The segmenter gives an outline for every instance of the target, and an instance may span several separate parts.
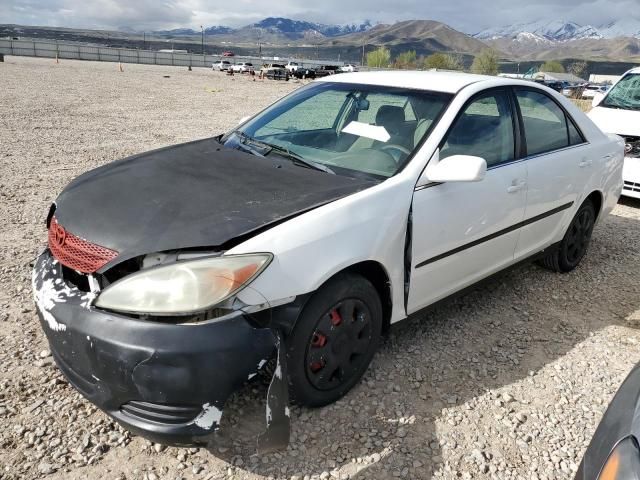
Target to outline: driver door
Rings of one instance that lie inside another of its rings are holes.
[[[484,278],[512,263],[519,235],[517,224],[523,220],[525,208],[527,172],[524,162],[519,161],[519,132],[516,128],[512,97],[509,89],[493,89],[481,93],[469,101],[451,127],[440,147],[440,158],[456,155],[470,155],[482,157],[487,161],[487,171],[484,179],[478,182],[463,182],[433,183],[415,188],[412,209],[412,258],[407,313],[412,313]]]

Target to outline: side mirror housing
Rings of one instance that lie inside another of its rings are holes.
[[[486,162],[482,157],[463,155],[455,155],[440,160],[435,163],[430,162],[422,176],[427,181],[420,183],[439,182],[437,183],[454,182],[475,182],[480,181],[484,178],[487,168]]]
[[[601,103],[605,96],[605,94],[600,92],[596,92],[593,97],[592,102],[592,107],[596,107]]]

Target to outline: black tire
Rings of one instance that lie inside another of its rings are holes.
[[[586,200],[581,206],[572,220],[558,249],[538,261],[540,265],[550,270],[561,273],[566,273],[571,271],[577,267],[586,253],[588,249],[596,217],[595,209],[591,200]]]
[[[323,406],[336,401],[348,392],[361,378],[371,361],[380,343],[383,317],[381,302],[375,287],[363,276],[352,274],[339,274],[324,285],[315,293],[304,308],[291,334],[287,339],[290,395],[294,403],[311,407]]]

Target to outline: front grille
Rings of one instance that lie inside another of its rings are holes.
[[[89,242],[79,237],[64,229],[57,221],[54,216],[51,220],[48,233],[48,245],[53,255],[59,262],[68,267],[79,272],[86,273],[93,273],[115,258],[118,254],[117,252],[109,249]]]
[[[120,407],[121,412],[133,417],[146,421],[163,424],[179,424],[188,423],[194,420],[201,412],[201,407],[194,405],[179,405],[161,404],[139,401],[131,401],[124,404]]]
[[[624,181],[623,188],[623,190],[631,191],[640,193],[640,183],[636,183],[627,181]]]
[[[631,157],[640,158],[640,137],[630,136],[624,136],[625,144],[625,157]]]

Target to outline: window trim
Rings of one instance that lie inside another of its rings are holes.
[[[542,156],[553,153],[558,152],[577,147],[583,146],[590,143],[587,139],[577,123],[562,104],[546,92],[540,89],[530,86],[525,86],[517,85],[511,87],[515,103],[516,101],[518,119],[523,136],[524,151],[522,159],[525,160]],[[518,91],[530,91],[544,96],[551,100],[563,112],[565,119],[565,125],[567,133],[567,145],[563,147],[550,150],[533,154],[529,154],[526,138],[526,130],[524,126],[524,121],[518,100]],[[568,121],[572,123],[582,140],[582,142],[573,145],[570,143],[569,128]]]
[[[443,137],[439,143],[437,149],[441,152],[443,147],[456,123],[470,105],[478,99],[482,97],[489,96],[496,93],[502,93],[506,98],[508,106],[511,111],[513,140],[514,144],[513,159],[497,163],[487,167],[487,171],[521,161],[520,135],[518,126],[519,120],[513,108],[514,107],[511,89],[507,86],[499,86],[488,88],[476,93],[467,100],[459,110]]]

